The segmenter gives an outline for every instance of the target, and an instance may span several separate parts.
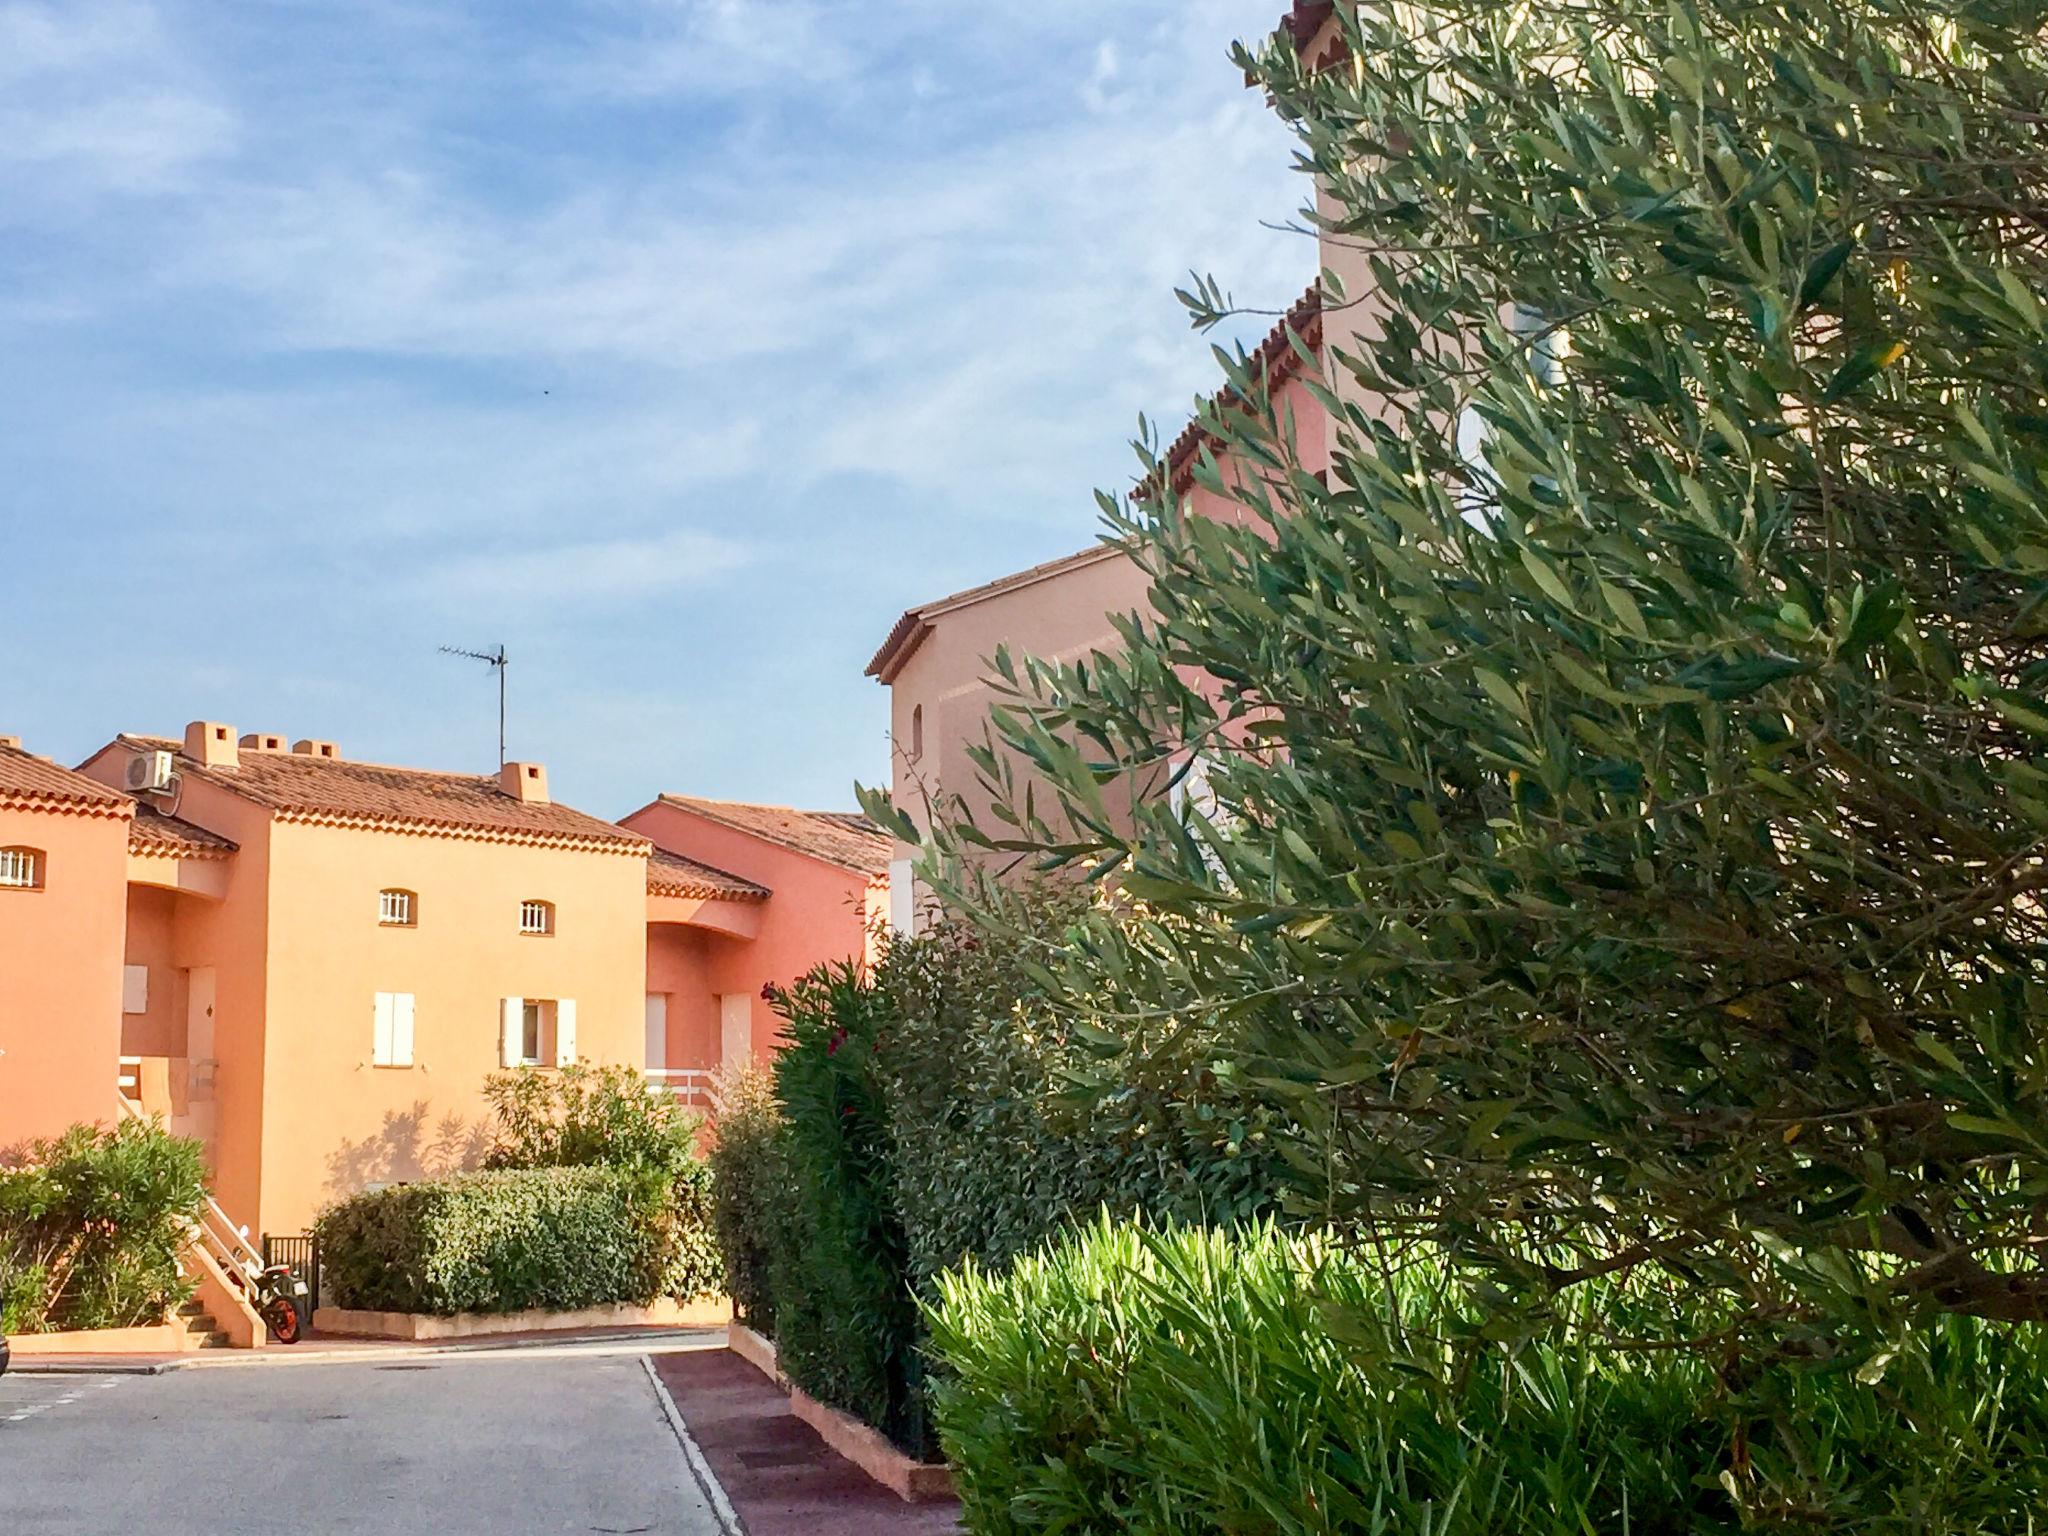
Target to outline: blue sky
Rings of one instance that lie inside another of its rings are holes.
[[[1041,0],[1015,7],[914,0],[55,0],[0,0],[0,729],[73,762],[122,729],[175,731],[190,717],[338,740],[350,757],[479,770],[495,764],[495,706],[485,668],[437,656],[439,644],[512,648],[512,754],[546,759],[558,797],[615,816],[666,790],[831,807],[886,775],[886,695],[861,669],[902,607],[1086,545],[1095,532],[1092,488],[1129,482],[1128,441],[1143,410],[1174,430],[1215,370],[1171,294],[1189,268],[1214,273],[1243,303],[1284,308],[1314,270],[1313,244],[1269,229],[1303,200],[1286,135],[1227,63],[1228,41],[1272,26],[1280,0]]]

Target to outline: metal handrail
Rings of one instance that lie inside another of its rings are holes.
[[[692,1068],[647,1068],[645,1074],[651,1091],[669,1093],[686,1102],[699,1101],[715,1112],[722,1109],[722,1096],[718,1089],[718,1074],[714,1069]]]

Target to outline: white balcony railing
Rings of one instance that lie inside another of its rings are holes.
[[[669,1093],[687,1107],[715,1114],[721,1106],[716,1071],[709,1069],[650,1069],[646,1071],[650,1092]]]

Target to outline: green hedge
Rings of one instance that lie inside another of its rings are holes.
[[[642,1075],[626,1067],[577,1064],[558,1071],[497,1072],[487,1080],[486,1094],[493,1111],[493,1142],[485,1166],[494,1169],[598,1167],[651,1176],[667,1183],[668,1195],[656,1225],[662,1253],[659,1294],[681,1300],[717,1296],[724,1287],[723,1267],[712,1227],[713,1200],[711,1171],[696,1147],[703,1120],[666,1093],[651,1093]]]
[[[935,1413],[972,1530],[990,1536],[1036,1532],[1328,1536],[1341,1532],[1430,1532],[1434,1536],[1584,1536],[1588,1532],[1733,1532],[1739,1529],[2019,1534],[2048,1502],[2048,1331],[1950,1317],[1905,1342],[1882,1370],[1783,1373],[1775,1416],[1732,1419],[1730,1388],[1747,1367],[1737,1358],[1715,1367],[1684,1351],[1616,1349],[1613,1343],[1686,1318],[1669,1299],[1594,1281],[1562,1294],[1552,1334],[1515,1350],[1487,1339],[1480,1316],[1449,1303],[1444,1273],[1425,1264],[1395,1275],[1327,1238],[1185,1229],[1161,1233],[1099,1220],[1070,1241],[994,1276],[973,1266],[941,1279],[929,1337],[940,1364]],[[1704,1334],[1727,1319],[1692,1316]],[[1798,1450],[1777,1430],[1798,1425]]]
[[[875,1054],[890,1016],[883,997],[849,963],[822,967],[772,997],[787,1021],[786,1045],[775,1060],[776,1093],[786,1121],[779,1138],[792,1196],[787,1230],[777,1236],[772,1275],[779,1364],[793,1382],[817,1399],[855,1415],[915,1455],[929,1451],[917,1312],[908,1277],[906,1243],[895,1201],[888,1120]]]
[[[895,1186],[914,1284],[926,1296],[936,1275],[970,1257],[997,1269],[1102,1208],[1180,1221],[1226,1223],[1267,1214],[1277,1181],[1265,1128],[1268,1115],[1206,1069],[1217,1051],[1211,1034],[1180,1018],[1157,1040],[1105,1051],[1106,1034],[1050,1007],[1032,960],[1073,943],[1072,920],[1083,897],[1047,889],[1018,902],[1012,930],[993,932],[947,916],[915,938],[894,937],[875,978],[891,1016],[877,1063],[887,1102]]]
[[[56,1138],[32,1143],[20,1153],[18,1166],[0,1169],[0,1334],[148,1325],[164,1321],[192,1292],[176,1261],[206,1200],[202,1150],[199,1143],[170,1135],[156,1122],[126,1121],[111,1130],[79,1125]]]
[[[325,1299],[342,1308],[413,1313],[512,1312],[530,1309],[571,1310],[614,1302],[650,1303],[666,1291],[670,1264],[668,1180],[656,1173],[596,1167],[492,1171],[385,1189],[347,1199],[323,1213],[314,1227],[321,1245]]]
[[[767,1070],[751,1062],[723,1079],[715,1142],[711,1150],[712,1220],[728,1289],[738,1320],[771,1337],[776,1326],[773,1272],[791,1218],[789,1176],[780,1140],[783,1122],[774,1094],[774,1079]]]

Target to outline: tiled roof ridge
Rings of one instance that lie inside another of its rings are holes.
[[[174,849],[183,857],[202,859],[225,859],[240,850],[236,842],[199,825],[137,800],[135,817],[130,827],[129,844],[131,852]]]
[[[61,814],[124,818],[132,814],[132,802],[120,791],[19,746],[10,739],[0,745],[0,803]]]
[[[766,900],[773,894],[768,887],[707,863],[657,846],[649,854],[649,891],[654,894],[674,894],[683,896],[753,901]]]
[[[1312,282],[1246,357],[1253,375],[1262,378],[1269,390],[1296,375],[1304,364],[1291,339],[1297,335],[1311,351],[1320,348],[1323,297],[1319,279]],[[1197,411],[1159,459],[1174,491],[1184,490],[1192,478],[1195,459],[1203,443],[1215,441],[1215,434],[1203,419],[1207,413]],[[1227,385],[1213,398],[1217,408],[1226,409],[1242,403],[1236,387]]]
[[[250,801],[284,822],[449,836],[645,856],[650,841],[631,831],[557,801],[527,802],[501,789],[496,776],[276,751],[252,751],[233,768],[208,766],[183,755],[180,741],[141,733],[121,733],[119,743],[147,750],[179,750],[181,771]],[[474,803],[407,805],[408,781],[424,780],[472,793]],[[315,782],[328,775],[330,794],[308,794],[306,783],[272,782],[267,773],[280,772]],[[397,782],[377,782],[384,775]]]
[[[1124,545],[1106,537],[1081,550],[1027,567],[906,609],[897,620],[865,669],[864,676],[883,678],[911,635],[937,615],[1001,594],[1097,560],[1128,552]]]
[[[887,832],[859,811],[825,811],[750,802],[721,800],[662,792],[658,801],[703,816],[730,829],[870,879],[885,878],[891,844]],[[778,828],[761,825],[759,818],[729,812],[779,816],[816,824],[836,835],[824,844],[808,844]],[[863,846],[858,853],[829,846],[839,837]]]

